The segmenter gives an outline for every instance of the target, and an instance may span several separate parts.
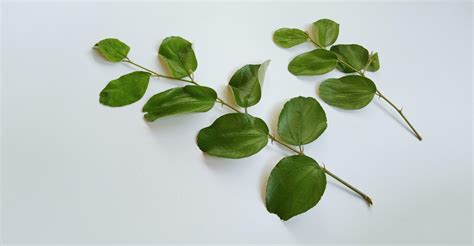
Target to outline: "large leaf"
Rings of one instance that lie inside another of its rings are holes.
[[[318,101],[310,97],[300,97],[302,96],[291,99],[290,101],[286,102],[279,116],[278,131],[280,138],[288,144],[297,145],[303,145],[311,142],[318,138],[323,133],[327,126],[327,121],[325,112],[318,102]]]
[[[293,28],[281,28],[274,32],[273,37],[274,42],[279,46],[285,48],[289,48],[298,45],[307,41],[308,39],[308,35],[303,31],[299,29]]]
[[[230,81],[229,85],[232,91],[237,104],[242,107],[246,108],[252,106],[256,104],[260,101],[261,97],[261,84],[262,84],[266,68],[268,65],[269,61],[262,64],[252,64],[246,65],[241,68],[235,72]]]
[[[146,91],[149,82],[150,74],[146,72],[137,71],[122,76],[117,79],[110,81],[106,87],[101,91],[100,96],[100,103],[108,106],[115,107],[119,107],[131,104],[137,101],[142,98]]]
[[[315,22],[314,22],[312,26],[313,28],[314,40],[319,46],[324,48],[328,46],[333,44],[336,40],[338,36],[339,32],[339,24],[331,20],[327,19],[321,19]]]
[[[119,62],[126,58],[129,52],[130,48],[124,43],[117,39],[112,38],[108,38],[98,42],[95,46],[103,57],[107,60],[111,62]]]
[[[144,116],[147,121],[153,121],[159,118],[166,116],[185,113],[198,112],[205,112],[210,110],[214,106],[217,96],[216,92],[210,88],[202,86],[188,85],[189,86],[179,87],[167,90],[152,96],[143,108],[143,112],[147,113]]]
[[[367,72],[368,71],[374,72],[379,70],[380,66],[379,57],[377,52],[370,57],[370,62],[367,68]]]
[[[356,44],[341,44],[332,46],[330,50],[335,53],[340,61],[337,66],[337,69],[345,73],[351,73],[359,71],[367,65],[369,57],[369,53],[368,50],[361,46]]]
[[[269,131],[264,121],[258,118],[242,113],[231,113],[220,117],[210,126],[201,130],[197,137],[197,144],[202,151],[210,155],[228,158],[242,158],[250,156],[258,152],[267,145]]]
[[[330,105],[345,109],[359,109],[364,107],[371,102],[376,91],[376,85],[368,78],[356,75],[349,75],[338,79],[331,78],[322,82],[319,87],[319,94],[323,101],[324,101]]]
[[[159,55],[167,65],[173,77],[177,78],[181,78],[188,77],[197,69],[197,61],[194,52],[192,48],[192,44],[188,41],[180,37],[175,36],[171,36],[163,40],[159,48]]]
[[[326,188],[326,177],[323,169],[319,167],[316,161],[304,155],[294,155],[282,159],[271,172],[270,176],[267,183],[266,192],[266,204],[267,210],[271,213],[277,214],[283,220],[287,220],[297,215],[305,212],[315,206],[321,198]]]
[[[288,66],[288,70],[294,75],[319,75],[327,73],[333,70],[337,63],[337,59],[336,55],[329,51],[322,49],[316,49],[309,52],[304,53],[297,56],[290,62]]]

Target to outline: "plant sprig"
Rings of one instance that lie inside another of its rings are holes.
[[[117,39],[105,39],[94,45],[105,59],[111,62],[121,62],[130,64],[140,69],[111,81],[100,94],[100,103],[108,106],[119,107],[131,104],[144,97],[150,77],[164,78],[184,82],[190,85],[169,89],[152,96],[143,107],[144,119],[151,122],[162,117],[186,113],[209,111],[217,103],[227,107],[233,112],[219,117],[209,126],[200,130],[197,137],[197,145],[205,154],[227,158],[243,158],[256,154],[268,144],[268,140],[279,144],[295,154],[284,158],[274,167],[268,179],[266,193],[266,205],[268,212],[277,214],[282,220],[287,220],[310,209],[318,203],[324,193],[326,185],[326,175],[331,176],[364,199],[368,205],[372,205],[372,199],[361,191],[340,178],[305,154],[303,150],[304,145],[316,140],[328,126],[325,112],[315,98],[296,97],[286,102],[280,114],[277,132],[280,138],[272,134],[263,120],[250,114],[247,109],[260,101],[264,75],[268,63],[244,65],[233,75],[229,83],[235,102],[240,108],[234,107],[223,99],[211,88],[203,86],[195,80],[193,74],[197,67],[197,61],[190,42],[180,37],[168,37],[161,43],[158,53],[170,72],[170,76],[161,74],[136,63],[128,57],[130,49],[126,44]]]
[[[376,86],[373,81],[365,76],[366,71],[375,72],[380,69],[380,65],[378,53],[369,52],[363,46],[356,44],[343,44],[333,45],[337,39],[339,32],[339,24],[329,19],[321,19],[313,23],[311,33],[295,28],[281,28],[275,31],[273,37],[274,42],[279,46],[285,48],[289,48],[307,42],[313,43],[316,49],[299,55],[292,59],[288,66],[289,72],[297,76],[306,76],[321,75],[336,69],[349,75],[339,78],[332,78],[324,80],[319,87],[319,95],[323,101],[330,105],[340,108],[350,110],[361,109],[370,103],[375,95],[387,102],[402,118],[410,128],[418,140],[422,140],[421,136],[399,107],[386,97]]]

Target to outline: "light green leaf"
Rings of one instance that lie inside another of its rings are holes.
[[[242,113],[231,113],[220,117],[210,126],[201,130],[197,137],[197,144],[202,151],[210,155],[215,156],[229,158],[242,158],[250,156],[258,152],[267,145],[269,131],[264,121],[258,118]]]
[[[260,101],[261,97],[261,85],[263,82],[265,71],[270,61],[267,61],[262,64],[252,64],[246,65],[241,68],[235,72],[230,81],[229,85],[232,91],[237,104],[242,107],[246,108],[252,106],[256,104]]]
[[[349,75],[338,79],[331,78],[322,82],[319,87],[319,94],[323,101],[324,101],[330,105],[344,109],[351,109],[349,110],[359,109],[364,107],[371,102],[376,91],[376,85],[368,78],[356,75]]]
[[[290,62],[288,66],[288,70],[294,75],[319,75],[327,73],[333,70],[337,63],[337,59],[336,55],[329,51],[321,49],[316,49],[309,52],[304,53],[297,56]]]
[[[117,79],[110,81],[106,87],[101,91],[100,96],[100,103],[108,106],[115,107],[119,107],[131,104],[141,99],[145,93],[149,82],[150,74],[146,72],[137,71],[122,76]]]
[[[380,66],[378,54],[377,52],[373,54],[369,60],[370,60],[370,62],[367,68],[367,72],[368,71],[374,72],[379,70]]]
[[[214,106],[217,96],[216,92],[210,88],[202,86],[188,85],[189,86],[179,87],[167,90],[152,96],[144,106],[142,111],[146,113],[144,116],[146,120],[152,122],[159,118],[171,115],[196,112],[207,112]]]
[[[321,19],[313,23],[313,27],[314,41],[320,46],[324,48],[333,44],[336,40],[338,36],[339,32],[339,24],[331,20],[327,19]]]
[[[114,63],[119,62],[126,58],[129,52],[130,48],[124,43],[117,39],[112,38],[108,38],[98,42],[95,46],[98,50],[101,55],[107,60]]]
[[[167,65],[171,73],[174,78],[180,78],[189,77],[197,68],[197,61],[194,52],[192,48],[192,44],[188,41],[180,37],[175,36],[171,36],[163,40],[159,48],[159,55]]]
[[[368,61],[369,55],[368,50],[361,46],[356,44],[338,44],[340,45],[335,45],[331,47],[330,51],[334,52],[337,56],[340,61],[337,66],[337,69],[345,73],[351,73],[359,71],[365,67]]]
[[[308,39],[308,35],[303,31],[299,29],[293,28],[281,28],[274,32],[273,37],[274,42],[279,46],[285,48],[289,48],[298,45],[307,41]]]
[[[327,121],[325,112],[318,102],[318,101],[310,97],[301,97],[301,96],[292,99],[286,102],[279,116],[278,129],[278,133],[281,139],[285,142],[292,145],[298,145],[298,146],[310,143],[319,137],[323,133],[327,126]]]
[[[311,158],[303,155],[296,155],[283,158],[275,167],[272,171],[268,180],[266,190],[266,204],[267,210],[271,213],[277,214],[283,220],[287,220],[299,214],[306,212],[317,204],[320,200],[326,188],[326,177],[323,169],[319,167],[318,163]]]

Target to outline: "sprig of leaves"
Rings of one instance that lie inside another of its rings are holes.
[[[379,96],[395,109],[411,129],[415,136],[421,141],[421,136],[402,112],[402,108],[398,107],[387,98],[376,86],[373,81],[365,76],[366,71],[375,72],[380,69],[380,65],[378,53],[369,53],[367,49],[360,45],[356,44],[341,44],[333,45],[337,39],[339,32],[339,24],[329,19],[320,19],[312,24],[312,34],[296,28],[281,28],[275,31],[273,37],[274,42],[279,46],[285,48],[289,48],[307,42],[311,43],[317,48],[311,51],[298,55],[291,60],[288,66],[289,72],[296,76],[304,76],[321,75],[336,69],[343,73],[352,74],[339,78],[332,78],[324,80],[319,87],[319,95],[323,101],[332,106],[344,109],[351,110],[361,109],[370,103],[375,95]]]
[[[316,205],[324,194],[326,183],[326,173],[359,195],[371,206],[372,200],[366,195],[317,163],[314,159],[304,154],[303,146],[314,141],[323,133],[327,126],[327,119],[323,109],[315,98],[296,97],[286,102],[280,114],[277,131],[279,138],[270,133],[268,126],[262,119],[249,114],[248,108],[255,105],[260,101],[265,71],[269,61],[259,64],[247,64],[235,72],[229,83],[235,102],[244,112],[219,97],[212,88],[202,86],[194,80],[194,72],[197,68],[197,60],[191,43],[183,38],[174,36],[164,39],[159,48],[159,57],[167,65],[170,75],[163,75],[134,62],[128,56],[130,49],[127,45],[116,39],[104,39],[95,46],[105,59],[111,62],[122,62],[131,64],[140,69],[111,81],[100,94],[99,102],[107,106],[118,107],[128,105],[136,102],[144,96],[150,77],[166,78],[191,84],[166,90],[151,97],[143,107],[144,117],[147,121],[152,122],[162,117],[186,113],[205,112],[214,107],[215,103],[220,103],[235,112],[218,117],[211,125],[200,130],[197,136],[197,144],[200,150],[209,155],[227,158],[243,158],[254,155],[267,145],[269,141],[278,143],[296,154],[284,158],[278,162],[269,176],[266,192],[266,205],[268,212],[277,214],[282,220],[287,220],[310,209]]]

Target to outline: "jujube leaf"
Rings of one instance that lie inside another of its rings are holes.
[[[163,40],[159,48],[159,55],[167,65],[171,73],[174,78],[179,78],[190,77],[193,72],[197,69],[197,61],[191,43],[181,37],[176,36],[172,36]]]
[[[363,69],[367,65],[369,57],[369,53],[367,49],[366,49],[360,45],[356,44],[338,44],[340,45],[335,45],[331,47],[330,51],[334,52],[337,56],[340,61],[337,65],[337,69],[345,73],[351,73],[359,71]]]
[[[293,28],[281,28],[274,32],[273,37],[274,42],[279,46],[285,48],[289,48],[298,45],[307,41],[308,39],[308,35],[303,31],[299,29]]]
[[[95,45],[101,55],[107,60],[114,63],[119,62],[126,58],[128,54],[130,49],[129,46],[117,39],[112,38],[108,38],[100,41]]]
[[[237,104],[241,107],[247,108],[256,104],[260,101],[261,97],[261,85],[263,82],[264,75],[268,62],[261,64],[249,64],[244,66],[235,72],[231,78],[229,84]]]
[[[314,41],[321,47],[325,48],[333,44],[337,39],[339,32],[339,24],[331,20],[327,19],[321,19],[315,22],[312,24],[313,29]]]
[[[309,52],[304,53],[297,56],[290,62],[288,66],[288,70],[294,75],[319,75],[327,73],[331,71],[335,68],[337,63],[337,59],[336,55],[329,51],[322,49],[316,49]]]
[[[101,91],[99,100],[102,104],[113,107],[119,107],[131,104],[141,99],[146,92],[151,74],[146,72],[138,71],[121,76],[117,79],[110,81],[105,88]]]
[[[319,87],[319,94],[323,101],[324,101],[330,105],[340,108],[353,110],[362,108],[371,102],[376,91],[376,86],[370,79],[357,75],[349,75],[337,79],[331,78],[322,82]]]
[[[370,63],[368,64],[367,71],[369,71],[374,72],[379,70],[380,66],[379,57],[377,52],[370,57]]]

